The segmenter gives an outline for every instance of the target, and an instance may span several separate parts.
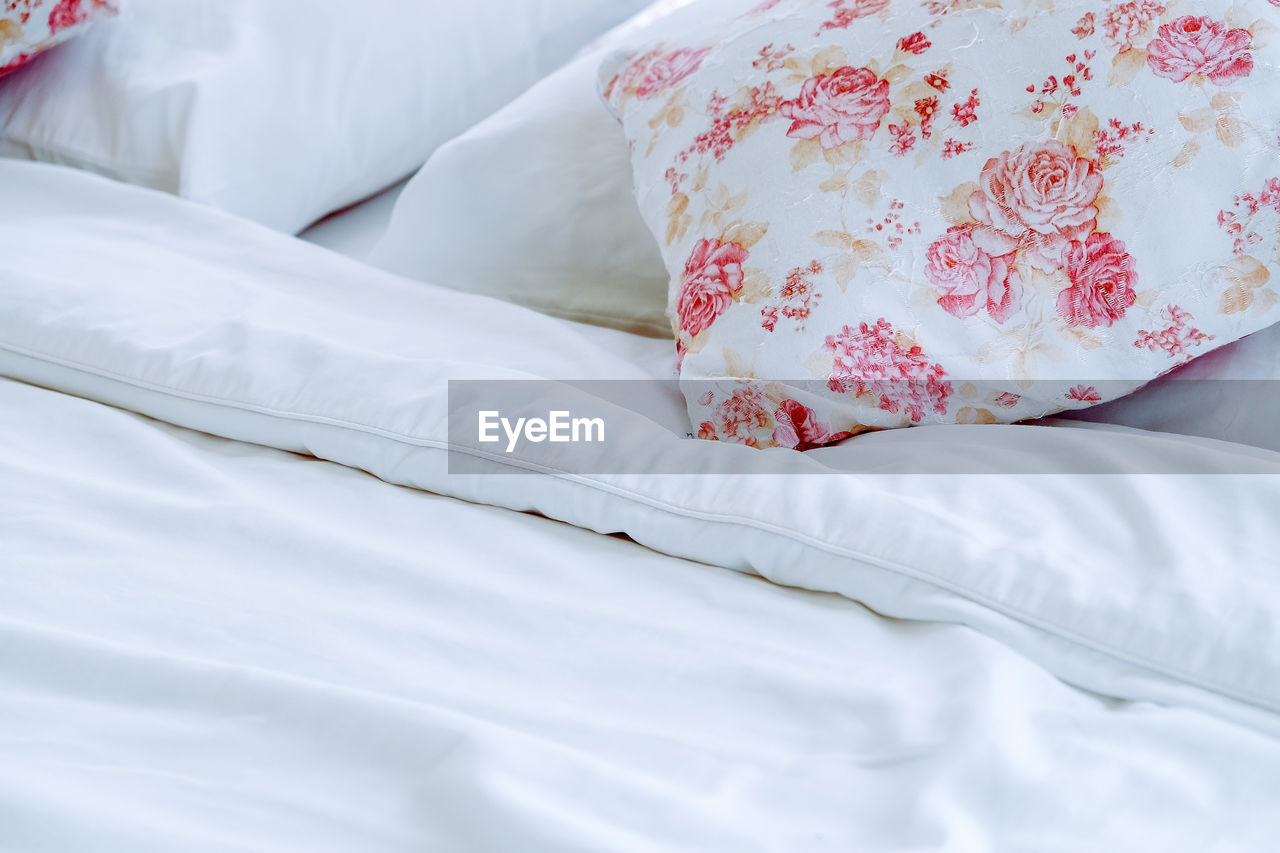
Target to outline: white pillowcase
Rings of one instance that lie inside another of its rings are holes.
[[[369,262],[393,272],[455,289],[502,298],[551,315],[656,336],[672,335],[665,313],[667,280],[660,254],[639,213],[632,191],[626,139],[597,92],[596,75],[603,48],[588,53],[537,85],[506,108],[439,149],[403,191],[387,232]]]
[[[414,171],[438,145],[513,98],[568,57],[583,44],[645,5],[645,0],[493,0],[483,3],[401,0],[269,0],[132,0],[122,14],[0,84],[0,154],[69,165],[206,203],[284,231],[296,232],[325,214],[363,198]]]

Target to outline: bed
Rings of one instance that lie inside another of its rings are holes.
[[[0,848],[8,850],[262,850],[335,851],[1270,850],[1280,827],[1280,694],[1279,453],[1269,447],[1115,424],[1048,419],[1033,425],[932,426],[877,432],[803,454],[697,441],[673,377],[672,341],[550,316],[512,302],[409,279],[366,264],[404,187],[401,183],[294,236],[228,211],[68,166],[0,157]],[[587,469],[455,441],[450,382],[580,383],[571,394],[630,437]],[[644,400],[601,388],[656,388]]]

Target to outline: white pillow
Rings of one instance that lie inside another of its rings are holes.
[[[592,38],[645,5],[645,0],[493,0],[479,4],[440,0],[269,0],[133,0],[122,13],[17,75],[0,80],[0,154],[71,165],[139,185],[172,192],[290,232],[393,183],[423,163],[435,147],[510,100]]]
[[[502,298],[551,315],[656,336],[672,335],[665,315],[667,280],[660,253],[645,226],[632,193],[626,139],[597,91],[596,74],[603,48],[585,55],[543,81],[506,108],[439,149],[403,191],[387,232],[369,259],[386,270],[447,287]]]

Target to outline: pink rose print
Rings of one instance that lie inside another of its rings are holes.
[[[731,107],[723,97],[713,96],[709,102],[707,115],[712,120],[711,127],[697,135],[690,146],[677,156],[678,163],[685,163],[695,154],[711,154],[718,161],[723,160],[747,128],[775,117],[784,102],[771,81],[766,81],[763,86],[752,87],[746,90],[741,102]]]
[[[710,48],[683,48],[660,56],[649,66],[640,80],[636,95],[639,99],[646,99],[677,86],[697,71],[705,58],[710,52]]]
[[[882,318],[874,325],[862,322],[858,330],[846,325],[840,333],[826,337],[824,349],[834,355],[833,371],[827,386],[836,393],[871,394],[879,399],[881,409],[893,413],[904,412],[911,421],[919,424],[930,411],[945,415],[952,389],[940,364],[930,364],[920,346],[901,341],[888,321]]]
[[[822,24],[817,35],[821,35],[824,32],[839,29],[847,29],[858,19],[877,14],[890,6],[891,0],[834,0],[827,5],[835,11],[833,17]]]
[[[1165,327],[1152,331],[1140,330],[1134,344],[1135,348],[1145,348],[1152,352],[1163,352],[1171,358],[1183,357],[1187,359],[1191,357],[1190,350],[1216,339],[1216,336],[1204,333],[1193,325],[1195,321],[1193,316],[1179,306],[1171,304],[1162,310],[1161,317],[1166,323]]]
[[[901,38],[897,44],[897,48],[902,51],[911,53],[917,55],[921,55],[933,45],[923,32],[918,31],[908,36]]]
[[[603,95],[607,99],[612,99],[616,93],[624,93],[634,88],[652,62],[663,54],[661,50],[651,50],[644,53],[631,57],[604,89]]]
[[[743,287],[743,264],[748,256],[747,250],[737,243],[722,243],[718,240],[702,239],[696,245],[686,265],[684,279],[678,299],[677,310],[681,328],[692,337],[706,329],[729,308],[735,294]]]
[[[1104,178],[1094,162],[1078,156],[1071,147],[1055,140],[1026,145],[1014,152],[1006,152],[988,161],[983,169],[979,189],[969,199],[970,212],[983,226],[974,237],[988,254],[1006,254],[1013,251],[1028,232],[1039,242],[1082,239],[1095,229],[1098,209],[1094,204],[1102,188]]]
[[[915,147],[916,139],[914,130],[907,123],[899,124],[889,123],[890,134],[894,141],[890,148],[890,153],[897,157],[903,157]]]
[[[770,332],[775,332],[780,317],[795,321],[797,330],[803,330],[816,302],[821,298],[822,294],[816,290],[814,278],[822,273],[825,267],[817,260],[804,267],[794,268],[787,276],[786,280],[779,293],[776,304],[763,306],[761,310],[763,328]]]
[[[1088,12],[1078,20],[1075,26],[1072,30],[1073,34],[1079,39],[1084,39],[1094,34],[1096,30],[1096,16],[1094,12]]]
[[[752,64],[754,68],[768,72],[776,71],[785,67],[785,59],[795,51],[794,45],[789,44],[777,49],[772,41],[761,49],[757,59],[753,60]]]
[[[1233,210],[1221,210],[1218,215],[1218,224],[1233,240],[1233,252],[1237,255],[1244,255],[1251,247],[1263,242],[1266,229],[1259,225],[1256,218],[1265,211],[1280,215],[1280,176],[1267,180],[1258,192],[1246,192],[1236,195]]]
[[[1255,62],[1249,51],[1252,46],[1252,35],[1245,29],[1227,29],[1224,24],[1210,18],[1187,15],[1159,28],[1156,39],[1150,43],[1147,63],[1156,75],[1180,83],[1194,74],[1204,74],[1215,84],[1222,85],[1250,75]]]
[[[1143,141],[1155,136],[1155,130],[1144,126],[1140,121],[1128,125],[1116,118],[1111,118],[1105,126],[1094,132],[1094,138],[1096,154],[1100,161],[1113,163],[1124,158],[1129,143]]]
[[[1022,307],[1023,295],[1023,286],[1020,273],[1012,267],[1011,256],[1002,256],[994,259],[998,264],[1008,268],[1008,274],[1002,279],[997,276],[990,285],[987,296],[987,309],[992,318],[1002,326]]]
[[[811,78],[804,83],[797,99],[782,102],[780,113],[794,122],[787,132],[787,137],[806,140],[818,138],[824,149],[834,149],[847,142],[872,139],[881,121],[890,109],[889,82],[879,79],[870,69],[845,66],[830,74]]]
[[[31,23],[33,15],[43,15],[45,7],[52,5],[47,19],[50,35],[55,35],[69,28],[84,24],[95,16],[112,15],[117,13],[117,0],[60,0],[50,5],[41,0],[0,0],[0,24],[15,23],[25,26]],[[31,52],[19,54],[0,65],[0,77],[25,65],[37,56],[55,40],[47,40],[35,45]],[[4,46],[7,32],[0,27],[0,47]]]
[[[116,12],[114,0],[60,0],[51,11],[48,23],[51,33],[56,33],[62,30],[82,23],[87,20],[92,12],[112,14]]]
[[[1166,6],[1151,0],[1133,0],[1111,5],[1106,11],[1103,21],[1104,41],[1119,52],[1131,49],[1135,40],[1149,33],[1151,24],[1166,12]]]
[[[1014,408],[1021,402],[1022,396],[1011,392],[1003,392],[995,398],[995,404],[1004,408]]]
[[[756,386],[749,385],[735,389],[732,394],[717,406],[713,413],[711,423],[712,433],[721,440],[759,448],[761,437],[767,438],[774,426],[770,411],[772,404],[766,394]]]
[[[1124,243],[1108,234],[1096,233],[1089,236],[1085,243],[1072,243],[1064,253],[1064,264],[1072,285],[1060,293],[1057,302],[1058,313],[1069,325],[1092,328],[1109,327],[1124,316],[1127,310],[1135,304],[1138,276],[1132,257],[1127,253]]]
[[[850,437],[851,433],[845,432],[831,434],[828,427],[820,421],[813,410],[794,400],[785,400],[775,412],[774,417],[776,426],[773,435],[773,441],[778,446],[803,451],[818,448]]]
[[[37,0],[4,0],[3,6],[0,10],[12,21],[15,13],[17,13],[17,22],[24,25],[28,24],[32,10],[32,6]]]
[[[50,31],[54,33],[83,22],[85,14],[81,7],[81,0],[60,0],[50,13],[49,22]]]
[[[953,104],[952,109],[953,119],[963,128],[977,121],[977,108],[982,104],[979,95],[979,90],[974,89],[966,101]]]
[[[1020,276],[1012,267],[1012,255],[992,256],[977,246],[973,239],[974,226],[953,227],[929,247],[925,274],[940,292],[938,304],[949,313],[959,318],[974,316],[984,308],[1002,325],[1021,307],[1022,287]]]
[[[1103,399],[1094,386],[1077,385],[1069,390],[1065,395],[1069,400],[1091,404],[1101,403]]]

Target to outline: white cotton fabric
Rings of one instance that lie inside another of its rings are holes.
[[[135,184],[174,193],[292,233],[327,214],[385,188],[419,167],[436,147],[510,100],[566,59],[583,44],[645,5],[644,0],[505,0],[481,3],[402,0],[132,0],[119,18],[100,23],[83,37],[0,82],[0,154],[71,165]]]
[[[403,190],[386,233],[370,257],[372,264],[406,276],[463,291],[498,297],[555,316],[656,336],[671,337],[671,326],[666,317],[667,277],[658,248],[645,226],[632,193],[626,138],[597,92],[596,69],[609,51],[607,44],[592,50],[534,86],[522,97],[441,148]]]
[[[1280,456],[1251,448],[1128,431],[1014,427],[943,427],[875,435],[815,454],[762,453],[742,447],[684,440],[679,398],[615,404],[610,419],[652,463],[703,476],[660,475],[512,474],[497,454],[489,475],[448,473],[448,380],[471,378],[642,378],[650,375],[629,335],[582,334],[578,327],[497,301],[400,279],[198,206],[56,168],[14,163],[0,167],[18,205],[1,214],[0,373],[211,433],[309,454],[374,473],[389,482],[544,515],[601,532],[622,532],[660,552],[765,576],[783,585],[840,593],[893,617],[967,624],[1010,645],[1069,682],[1109,696],[1199,707],[1271,732],[1280,731],[1280,634],[1273,618],[1280,601],[1274,558],[1274,512],[1280,501]],[[981,470],[1068,456],[1081,466],[1151,471],[1173,460],[1185,476],[840,476],[832,474],[930,453],[963,457]],[[53,251],[71,230],[78,234],[76,253]]]
[[[300,239],[329,249],[356,260],[365,260],[387,231],[397,199],[404,189],[406,183],[402,182],[349,208],[334,213],[310,227],[298,235]]]
[[[1071,688],[1007,646],[967,627],[888,620],[844,598],[789,589],[544,519],[395,487],[343,466],[171,427],[83,399],[0,379],[0,672],[4,761],[0,763],[0,848],[29,851],[447,851],[555,853],[717,851],[1081,850],[1246,851],[1265,849],[1280,827],[1271,805],[1280,777],[1280,743],[1196,711],[1117,701]]]

